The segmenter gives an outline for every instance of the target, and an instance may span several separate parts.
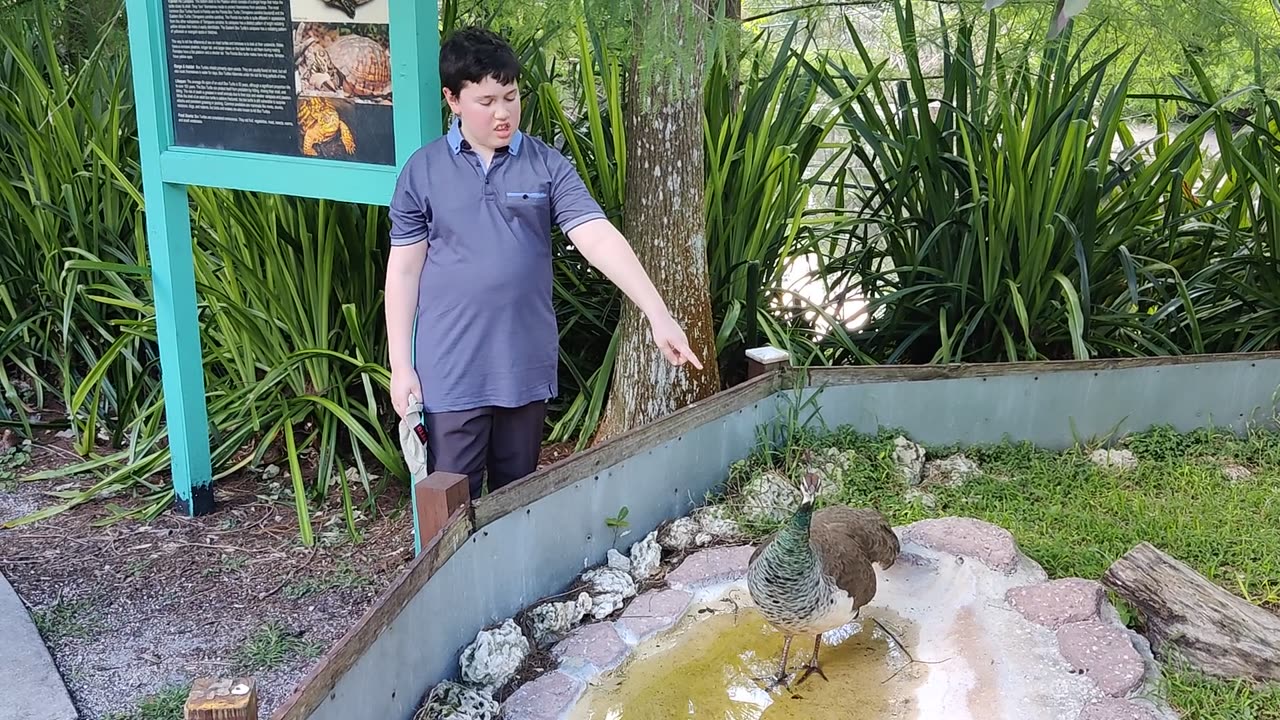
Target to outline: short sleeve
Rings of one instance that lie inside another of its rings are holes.
[[[425,161],[421,153],[417,153],[408,160],[399,175],[389,205],[389,216],[391,223],[389,236],[391,246],[411,245],[426,240],[429,234],[430,206],[425,191]]]
[[[590,220],[607,218],[599,204],[591,194],[574,166],[564,155],[548,146],[549,163],[551,174],[551,204],[553,222],[565,233]]]

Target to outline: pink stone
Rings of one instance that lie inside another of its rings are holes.
[[[1139,685],[1145,672],[1145,666],[1140,656],[1121,628],[1105,624],[1096,619],[1062,625],[1057,631],[1059,650],[1068,663],[1076,669],[1081,670],[1096,683],[1103,693],[1112,697],[1124,697]]]
[[[745,577],[748,561],[754,550],[753,546],[745,545],[713,548],[697,552],[684,560],[680,566],[666,576],[667,583],[672,588],[680,590],[697,590],[723,583],[733,582]]]
[[[1009,573],[1017,568],[1019,555],[1016,543],[1010,531],[974,518],[954,517],[920,520],[904,530],[904,537],[920,545],[942,552],[976,558],[992,569],[1000,572]]]
[[[595,675],[609,671],[617,667],[628,656],[629,648],[618,635],[613,623],[606,622],[588,624],[576,629],[552,648],[552,655],[560,661],[560,669],[580,679],[586,680]]]
[[[1079,716],[1079,720],[1159,720],[1158,716],[1148,708],[1124,699],[1108,698],[1090,704],[1083,709]]]
[[[502,705],[502,717],[506,720],[557,720],[576,704],[585,688],[585,683],[559,671],[551,671],[521,686]]]
[[[1055,630],[1065,624],[1098,618],[1105,589],[1096,581],[1078,578],[1067,578],[1013,588],[1006,593],[1006,600],[1028,620]]]
[[[633,599],[616,623],[620,635],[629,643],[634,644],[642,642],[657,634],[674,626],[686,612],[692,600],[692,594],[681,590],[666,589],[649,591]]]

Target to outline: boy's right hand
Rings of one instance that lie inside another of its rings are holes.
[[[410,394],[421,402],[423,396],[417,372],[412,368],[401,370],[393,370],[391,375],[390,392],[394,408],[400,418],[404,417],[408,411]]]

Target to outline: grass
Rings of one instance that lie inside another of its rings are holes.
[[[143,698],[137,705],[134,711],[126,713],[115,713],[107,717],[107,720],[182,720],[184,711],[184,707],[189,691],[189,687],[184,685],[171,685],[156,693]]]
[[[275,621],[268,621],[248,636],[236,651],[234,660],[237,671],[248,672],[260,672],[276,669],[300,657],[307,658],[316,658],[323,652],[325,645],[320,642],[306,640]]]
[[[1116,446],[1133,451],[1138,464],[1130,470],[1106,469],[1091,463],[1086,447],[1056,453],[1017,442],[975,447],[928,448],[930,460],[961,451],[980,465],[982,472],[958,487],[924,487],[933,498],[932,506],[904,497],[906,488],[893,461],[894,439],[899,433],[887,429],[871,436],[843,428],[825,434],[804,433],[796,445],[840,451],[841,502],[878,507],[897,525],[926,518],[955,515],[975,517],[1009,529],[1024,552],[1041,564],[1051,577],[1073,576],[1097,579],[1112,562],[1143,540],[1186,562],[1219,585],[1255,603],[1280,612],[1280,433],[1254,430],[1241,438],[1217,429],[1180,434],[1162,426],[1122,439]],[[1212,680],[1188,671],[1166,667],[1165,689],[1170,702],[1188,720],[1280,720],[1280,688]],[[734,468],[731,488],[775,462],[762,452]],[[744,528],[753,535],[771,532],[774,524],[740,518]],[[1227,464],[1249,468],[1252,476],[1232,482],[1222,472]]]

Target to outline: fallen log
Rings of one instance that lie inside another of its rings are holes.
[[[1256,681],[1280,681],[1280,617],[1219,587],[1185,564],[1143,541],[1115,562],[1104,573],[1102,583],[1132,605],[1145,619],[1148,638],[1157,657],[1168,659],[1172,647],[1180,658],[1207,675],[1222,678],[1246,678]]]

